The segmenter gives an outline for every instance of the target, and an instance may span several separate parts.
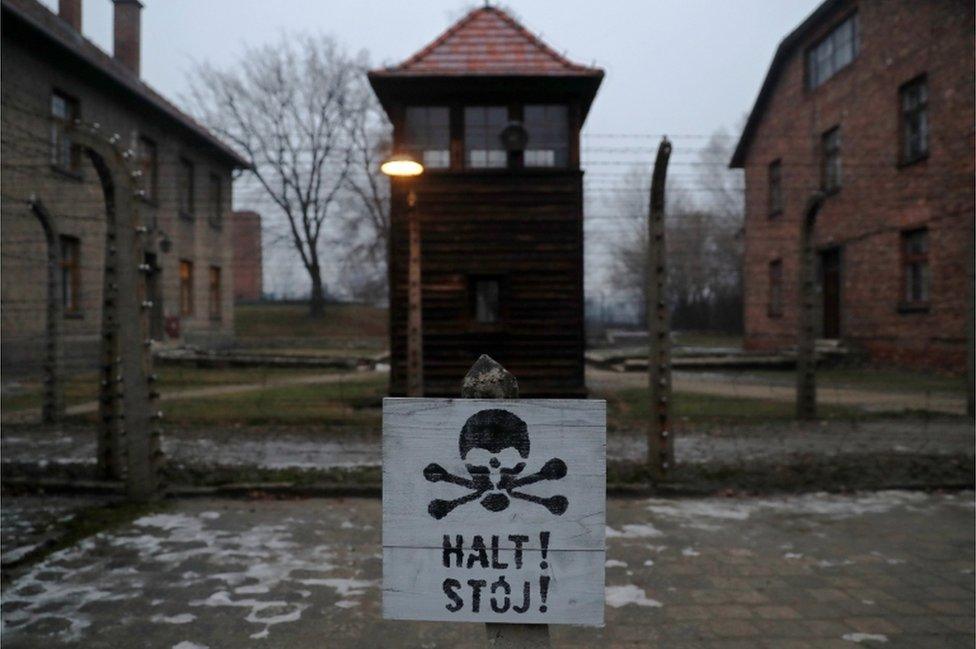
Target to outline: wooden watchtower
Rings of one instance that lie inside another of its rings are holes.
[[[452,396],[471,363],[483,352],[491,355],[518,377],[522,396],[580,397],[585,393],[584,370],[583,227],[583,187],[579,150],[579,132],[603,77],[603,70],[573,63],[549,47],[504,11],[488,6],[473,10],[427,46],[399,65],[371,71],[368,79],[394,126],[394,150],[409,153],[425,165],[424,175],[410,181],[394,180],[392,188],[389,264],[390,297],[391,395],[405,394],[408,298],[407,182],[416,192],[422,254],[423,380],[425,396]]]

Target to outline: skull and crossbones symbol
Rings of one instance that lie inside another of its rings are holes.
[[[444,482],[468,488],[471,492],[453,500],[434,499],[429,503],[428,512],[435,519],[442,519],[459,506],[477,499],[486,510],[499,513],[508,507],[512,497],[541,505],[556,515],[562,515],[569,505],[566,496],[558,495],[545,498],[514,490],[520,487],[547,480],[560,480],[566,476],[567,470],[565,462],[558,458],[549,459],[537,472],[522,476],[530,450],[530,440],[525,422],[509,411],[498,409],[478,411],[466,421],[459,435],[459,453],[471,478],[453,475],[436,463],[428,464],[422,473],[428,482]]]

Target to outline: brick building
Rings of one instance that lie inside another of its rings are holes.
[[[236,302],[253,302],[261,299],[263,292],[263,274],[261,217],[258,213],[251,211],[234,211],[232,220],[234,261],[234,298]]]
[[[746,346],[753,349],[787,348],[796,344],[799,238],[803,207],[813,191],[823,190],[827,197],[813,229],[818,257],[818,326],[821,337],[837,339],[868,354],[876,363],[955,372],[965,369],[967,328],[973,288],[966,271],[972,255],[974,212],[974,10],[968,0],[903,0],[884,2],[828,0],[780,43],[730,165],[745,170],[746,196],[744,286]]]
[[[45,320],[45,236],[27,204],[31,195],[41,200],[59,223],[66,367],[88,367],[98,356],[104,267],[106,207],[97,173],[70,137],[70,125],[75,120],[99,124],[101,133],[118,134],[136,155],[144,197],[137,199],[144,223],[150,228],[145,262],[154,270],[146,276],[146,293],[152,302],[151,327],[153,338],[218,346],[233,336],[232,250],[226,221],[231,207],[231,171],[247,164],[221,142],[139,79],[141,3],[136,0],[115,0],[114,56],[108,55],[81,34],[81,0],[61,0],[57,16],[35,0],[2,0],[2,204],[2,255],[2,354],[4,371],[28,372],[40,362]]]

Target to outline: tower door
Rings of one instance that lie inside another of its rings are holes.
[[[841,272],[841,248],[833,248],[820,252],[820,276],[822,291],[822,313],[823,317],[822,330],[822,337],[829,339],[835,339],[841,336],[841,287],[842,283]]]

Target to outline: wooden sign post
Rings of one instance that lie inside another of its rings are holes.
[[[512,626],[563,624],[602,626],[604,614],[605,511],[605,402],[597,400],[521,400],[505,398],[426,399],[388,398],[383,401],[383,616],[388,619],[482,622],[488,624],[489,640],[494,646],[512,646],[504,637],[516,634],[529,643],[533,634],[544,641],[548,634],[520,633]],[[464,394],[495,397],[512,394],[515,378],[484,355],[466,379]]]

